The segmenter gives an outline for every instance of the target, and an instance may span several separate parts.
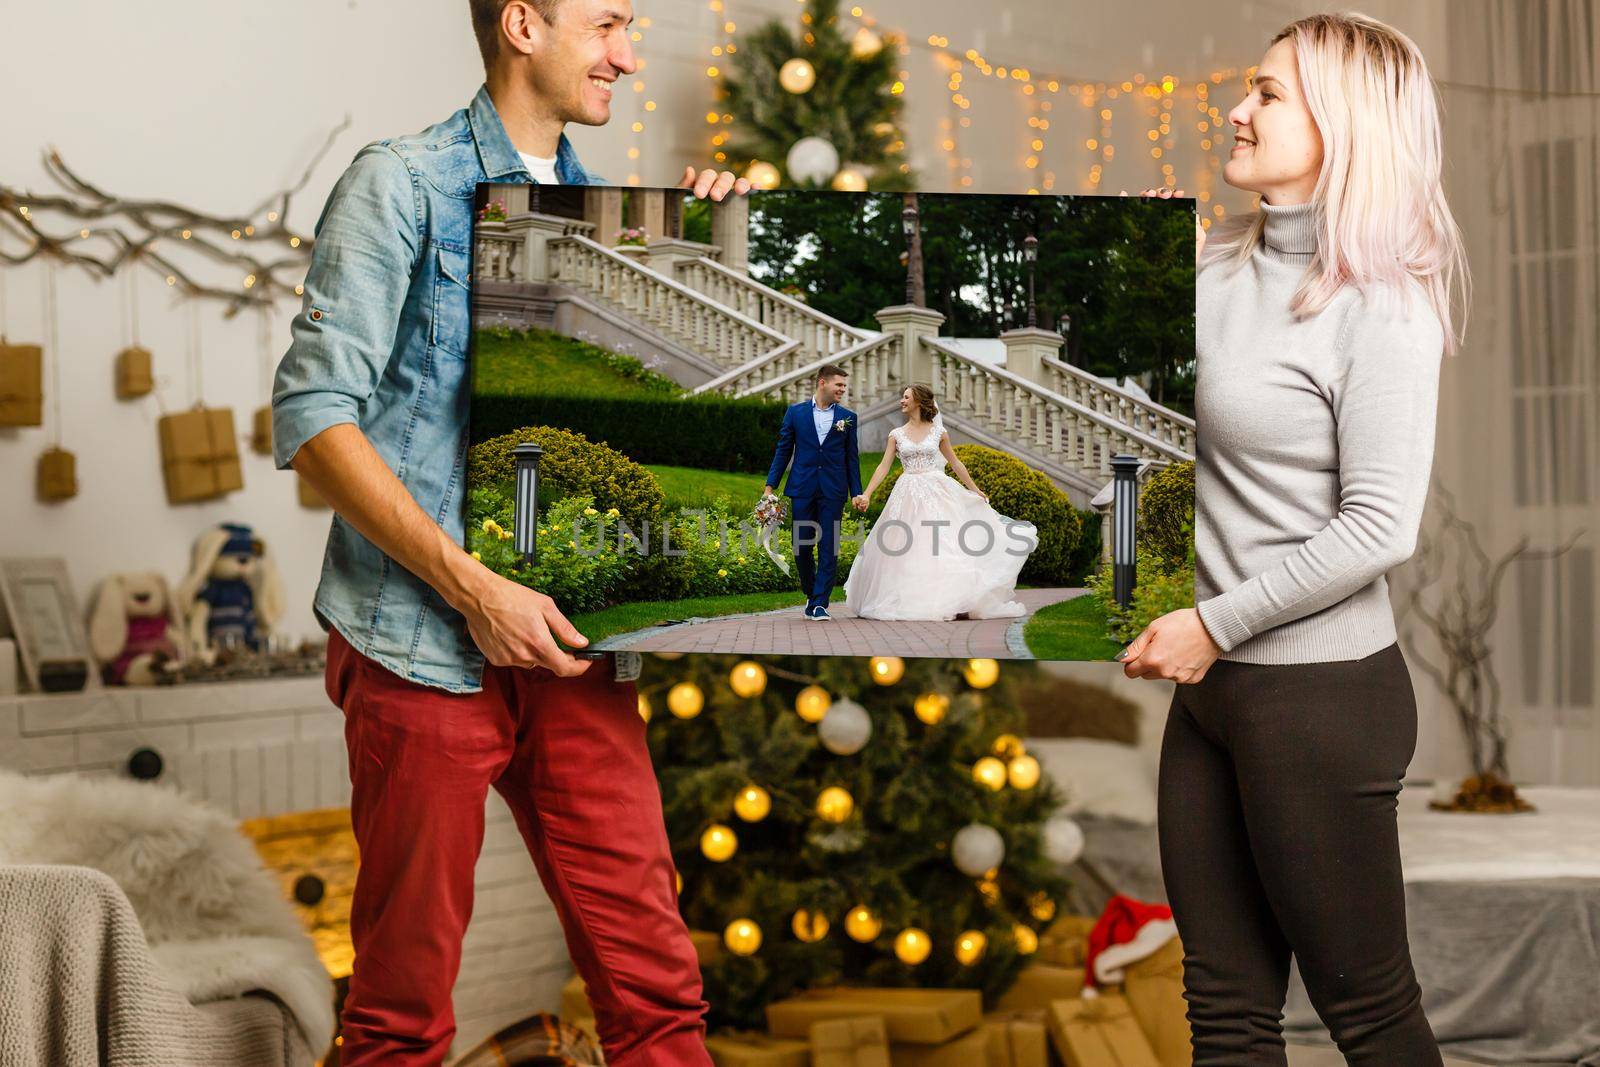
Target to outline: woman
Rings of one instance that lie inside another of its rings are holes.
[[[907,421],[890,432],[883,456],[864,491],[851,502],[862,512],[898,456],[904,469],[852,566],[845,585],[846,607],[859,617],[888,620],[951,620],[963,614],[970,618],[1016,617],[1026,611],[1013,597],[1018,573],[1038,543],[1035,525],[998,515],[952,448],[930,388],[919,384],[905,388],[898,404]],[[944,473],[946,462],[955,472],[959,483]]]
[[[1461,240],[1442,193],[1439,119],[1430,75],[1413,42],[1385,24],[1354,14],[1303,17],[1275,36],[1243,101],[1229,115],[1237,140],[1222,175],[1229,184],[1261,194],[1260,210],[1200,241],[1196,296],[1198,462],[1196,476],[1196,605],[1155,619],[1120,655],[1129,676],[1177,681],[1162,744],[1158,832],[1164,878],[1185,952],[1185,991],[1197,1065],[1285,1065],[1281,1018],[1292,951],[1311,999],[1349,1064],[1410,1066],[1442,1063],[1409,955],[1396,821],[1396,794],[1417,742],[1415,697],[1396,637],[1384,574],[1413,552],[1429,481],[1441,354],[1455,351],[1450,305],[1452,279],[1467,283]]]

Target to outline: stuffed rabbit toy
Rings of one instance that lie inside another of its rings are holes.
[[[246,525],[226,523],[196,539],[190,571],[179,587],[177,600],[186,620],[188,638],[192,647],[207,662],[214,661],[217,649],[231,644],[259,650],[265,636],[282,616],[283,592],[277,569],[264,543]]]
[[[164,578],[156,572],[111,575],[100,586],[89,620],[89,638],[92,652],[101,665],[104,682],[113,685],[154,685],[162,672],[173,668],[183,659],[183,635],[178,623],[175,605]]]

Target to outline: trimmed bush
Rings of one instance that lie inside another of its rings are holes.
[[[1181,569],[1193,545],[1192,529],[1195,511],[1195,465],[1191,460],[1173,464],[1151,476],[1141,490],[1137,516],[1137,538],[1140,549],[1149,553],[1155,566],[1168,573]]]
[[[991,506],[1006,517],[1035,524],[1040,543],[1021,570],[1018,580],[1032,584],[1061,585],[1071,581],[1071,560],[1082,537],[1082,520],[1065,492],[1056,486],[1047,476],[1005,452],[975,444],[956,445],[954,449],[974,481],[988,495]],[[868,517],[875,522],[904,468],[897,462],[869,505]]]
[[[676,465],[734,472],[765,473],[771,461],[786,407],[782,402],[714,396],[681,399],[662,395],[612,396],[504,395],[484,392],[474,396],[470,434],[474,445],[533,424],[579,428],[588,440],[608,445],[638,463]]]
[[[509,495],[513,490],[516,463],[511,450],[525,441],[532,441],[545,450],[540,462],[539,507],[541,514],[558,500],[575,495],[587,495],[594,507],[603,512],[615,508],[634,531],[642,536],[642,524],[648,520],[655,527],[664,507],[664,495],[653,474],[615,449],[591,442],[583,435],[549,426],[529,425],[473,446],[469,451],[468,470],[469,485],[475,489],[493,487]]]

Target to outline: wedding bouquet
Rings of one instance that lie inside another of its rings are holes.
[[[774,550],[771,544],[771,539],[774,533],[782,524],[785,518],[785,508],[781,499],[774,495],[764,495],[754,508],[753,516],[759,528],[759,541],[766,553],[786,576],[790,573],[787,561]]]

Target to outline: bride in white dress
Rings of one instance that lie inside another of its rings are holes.
[[[907,421],[890,432],[883,457],[862,494],[851,501],[862,512],[898,457],[903,469],[880,515],[853,562],[845,585],[846,607],[857,617],[886,620],[939,620],[1016,617],[1025,613],[1025,607],[1013,597],[1018,574],[1039,543],[1035,525],[996,513],[952,449],[930,388],[915,384],[904,391],[899,406]],[[945,473],[946,463],[957,473],[954,479]]]

